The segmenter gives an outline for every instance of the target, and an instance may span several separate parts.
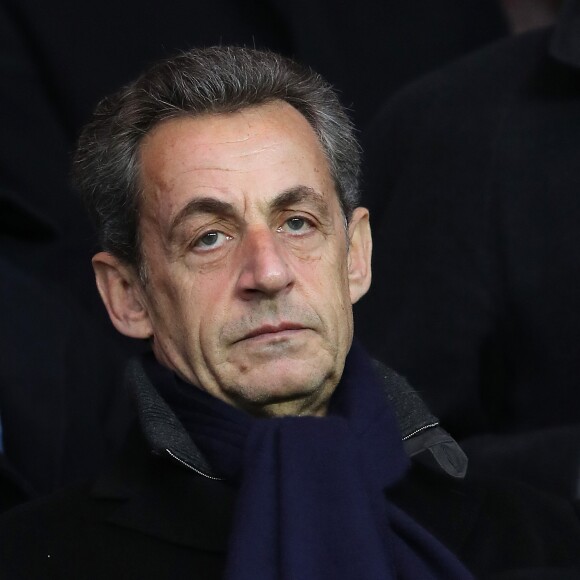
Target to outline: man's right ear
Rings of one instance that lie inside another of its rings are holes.
[[[134,268],[130,267],[108,252],[99,252],[93,257],[92,262],[96,278],[97,287],[113,324],[120,333],[133,338],[149,338],[152,334],[152,328],[140,281]]]

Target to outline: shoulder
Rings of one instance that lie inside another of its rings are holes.
[[[363,144],[366,153],[372,157],[375,150],[384,151],[392,147],[395,162],[404,157],[395,155],[400,148],[408,147],[416,141],[432,136],[437,150],[441,144],[441,138],[445,141],[454,136],[462,140],[466,133],[481,125],[489,132],[496,126],[502,110],[529,80],[552,63],[549,53],[550,28],[502,40],[470,54],[411,83],[386,100],[375,117],[368,125],[363,134]]]
[[[499,41],[463,57],[452,63],[427,75],[408,85],[387,101],[379,117],[387,117],[389,111],[396,109],[400,111],[411,110],[417,113],[416,106],[422,104],[426,115],[435,108],[458,102],[464,102],[464,109],[472,102],[488,103],[490,107],[499,99],[529,78],[530,74],[540,70],[550,61],[549,46],[552,33],[552,29],[541,29]]]
[[[580,520],[572,504],[560,498],[518,482],[496,478],[453,479],[420,465],[414,465],[408,476],[393,492],[394,501],[459,556],[478,578],[563,578],[580,577]]]
[[[454,204],[467,200],[471,205],[472,195],[458,196],[455,191],[483,193],[498,140],[512,112],[519,109],[522,103],[530,103],[534,110],[545,98],[545,89],[566,91],[569,72],[560,77],[553,72],[562,68],[549,55],[550,29],[544,29],[500,41],[464,57],[412,83],[387,100],[363,133],[362,141],[365,154],[364,167],[366,204],[381,221],[385,209],[397,192],[403,192],[412,210],[411,215],[417,215],[417,203],[423,204],[426,198],[436,202],[442,198]],[[474,208],[475,216],[480,215],[480,207]],[[471,212],[473,207],[469,204],[464,211]],[[429,223],[439,223],[432,216]]]

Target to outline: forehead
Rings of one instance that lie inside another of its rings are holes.
[[[245,202],[249,198],[273,196],[290,187],[305,186],[336,197],[325,154],[312,127],[301,114],[288,103],[276,101],[268,104],[248,108],[232,113],[177,118],[163,122],[144,138],[141,147],[141,176],[145,197],[144,208],[171,213],[179,210],[179,206],[196,196],[226,197],[229,203]]]

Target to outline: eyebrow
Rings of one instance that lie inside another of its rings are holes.
[[[287,189],[277,195],[270,203],[270,209],[276,211],[281,211],[292,205],[297,205],[305,202],[312,203],[320,214],[322,218],[327,218],[329,214],[329,209],[324,195],[320,192],[310,187],[301,185]]]
[[[174,217],[171,221],[169,228],[169,232],[173,232],[188,218],[194,215],[201,214],[209,214],[227,218],[232,218],[236,216],[236,211],[233,205],[227,202],[210,197],[201,197],[189,201]],[[322,193],[310,187],[300,185],[288,189],[278,194],[270,201],[269,206],[271,211],[281,211],[291,206],[306,202],[313,203],[323,219],[328,217],[329,213],[328,205]]]
[[[172,232],[190,216],[198,214],[210,214],[225,217],[234,217],[236,212],[232,204],[210,197],[204,197],[191,200],[177,213],[171,221],[168,232]]]

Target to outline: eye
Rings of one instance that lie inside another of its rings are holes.
[[[311,222],[305,218],[300,216],[293,216],[285,221],[283,225],[279,229],[279,231],[284,231],[291,234],[302,234],[306,233],[311,230],[313,226]]]
[[[192,247],[199,251],[207,251],[221,247],[224,243],[231,239],[231,237],[219,231],[208,231],[198,238],[195,241]]]

